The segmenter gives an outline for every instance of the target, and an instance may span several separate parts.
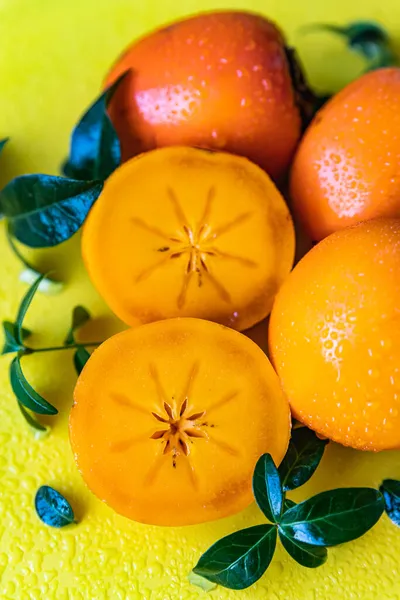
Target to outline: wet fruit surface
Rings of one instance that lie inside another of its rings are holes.
[[[291,268],[294,250],[294,234],[290,215],[282,197],[266,174],[245,159],[225,154],[186,148],[169,148],[148,153],[130,161],[117,170],[107,182],[103,192],[88,217],[83,234],[82,251],[90,275],[97,288],[117,315],[128,324],[143,323],[176,316],[192,316],[214,320],[241,330],[254,325],[270,312],[275,293]]]
[[[270,452],[277,464],[284,457],[289,437],[289,409],[274,370],[262,351],[245,336],[216,324],[196,319],[173,319],[129,330],[111,338],[96,351],[80,376],[75,392],[75,400],[70,419],[71,442],[78,466],[86,482],[93,492],[121,514],[142,522],[167,525],[181,525],[211,520],[238,512],[252,501],[251,482],[253,470],[258,457],[264,452]]]
[[[121,85],[110,105],[110,115],[120,137],[125,159],[146,150],[172,145],[189,145],[223,150],[245,156],[261,166],[275,179],[281,178],[288,168],[301,132],[301,118],[282,35],[275,25],[262,17],[248,13],[227,11],[201,15],[174,23],[138,41],[128,48],[109,73],[106,84],[111,84],[124,72],[131,69],[131,73]]]
[[[291,192],[294,209],[312,239],[318,240],[335,231],[364,220],[382,216],[400,217],[400,68],[389,68],[372,72],[356,80],[338,94],[317,114],[302,140],[293,165],[291,176]]]
[[[400,292],[400,219],[379,219],[367,222],[331,235],[318,245],[297,265],[277,296],[270,322],[270,352],[295,417],[321,434],[343,444],[366,450],[380,450],[400,447],[400,326],[398,300]]]

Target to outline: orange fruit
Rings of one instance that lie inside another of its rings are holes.
[[[304,136],[296,154],[291,174],[291,193],[294,210],[313,240],[320,240],[331,233],[361,221],[382,216],[400,217],[400,68],[387,68],[368,73],[346,87],[318,112]]]
[[[153,151],[130,160],[111,175],[83,227],[82,252],[91,279],[112,310],[126,323],[132,325],[178,316],[198,317],[216,321],[240,330],[250,327],[269,314],[277,290],[291,269],[294,253],[294,233],[290,214],[282,197],[266,173],[245,158],[191,148],[170,147]]]
[[[290,432],[290,413],[277,376],[265,355],[255,344],[241,334],[217,324],[196,319],[173,319],[130,329],[109,339],[96,350],[80,375],[74,394],[74,403],[70,417],[70,438],[77,465],[90,489],[120,514],[143,523],[174,526],[198,523],[224,517],[240,511],[252,502],[252,474],[259,455],[269,451],[277,465],[281,461],[287,449]]]
[[[173,23],[133,43],[117,61],[108,74],[104,85],[109,85],[130,68],[131,73],[120,85],[110,104],[109,113],[121,141],[124,161],[141,152],[164,146],[177,145],[197,146],[226,151],[245,156],[262,167],[275,179],[281,178],[288,168],[301,133],[303,110],[307,111],[307,92],[300,69],[290,50],[286,49],[284,37],[276,25],[259,15],[236,11],[202,14]]]
[[[279,292],[270,319],[269,341],[270,355],[292,408],[294,417],[320,434],[342,444],[364,450],[380,450],[400,448],[400,220],[385,218],[365,222],[333,234],[318,244],[297,265]]]

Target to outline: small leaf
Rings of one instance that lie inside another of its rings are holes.
[[[257,462],[254,472],[253,479],[253,491],[257,504],[269,521],[276,523],[279,522],[283,507],[283,495],[281,483],[278,471],[270,454],[263,454]]]
[[[333,546],[353,540],[361,536],[374,526],[381,516],[384,509],[383,495],[377,490],[370,488],[341,488],[321,493],[299,504],[285,512],[281,520],[281,528],[285,536],[305,543],[320,546]]]
[[[0,210],[9,220],[10,232],[17,240],[30,247],[47,247],[54,246],[69,239],[82,225],[91,207],[98,197],[103,187],[103,182],[95,181],[81,181],[48,175],[34,174],[20,176],[11,181],[0,193]]]
[[[387,514],[394,524],[400,527],[400,481],[390,479],[386,479],[381,484],[380,491],[383,495],[385,506],[385,510]]]
[[[328,441],[319,439],[314,432],[304,426],[293,430],[288,450],[279,468],[279,472],[281,479],[284,492],[298,488],[307,482],[315,472],[321,460]]]
[[[41,423],[18,401],[18,406],[24,418],[31,428],[32,428],[41,435],[49,433],[49,428]]]
[[[19,344],[16,338],[17,334],[15,324],[9,321],[4,321],[2,322],[5,341],[1,354],[13,353],[18,352],[24,349],[23,345]],[[25,328],[21,328],[21,336],[23,341],[31,335],[31,331]]]
[[[111,174],[121,164],[121,151],[119,139],[107,112],[107,107],[114,93],[124,77],[125,73],[99,97],[83,116],[73,131],[69,157],[63,168],[64,175],[80,180],[106,180]]]
[[[328,553],[326,548],[303,543],[292,538],[286,537],[284,530],[279,530],[279,536],[282,544],[285,549],[292,558],[301,565],[308,568],[316,568],[322,565],[326,562]]]
[[[38,490],[35,497],[35,506],[37,514],[43,523],[52,527],[60,528],[75,522],[74,513],[70,504],[58,491],[48,486],[41,486]]]
[[[90,320],[90,314],[87,309],[82,306],[78,305],[73,309],[71,326],[66,337],[64,344],[69,345],[74,344],[75,340],[74,335],[76,331]]]
[[[189,575],[188,574],[188,579],[189,583],[197,587],[201,588],[204,592],[209,592],[217,588],[217,584],[213,583],[191,571]]]
[[[59,411],[37,393],[27,381],[22,371],[19,355],[12,360],[10,367],[10,380],[13,391],[16,397],[21,404],[30,410],[37,414],[54,415]]]
[[[15,333],[17,342],[23,347],[22,325],[28,309],[40,284],[45,277],[45,275],[40,275],[28,290],[22,300],[19,308],[15,324]]]
[[[0,140],[0,153],[1,153],[6,143],[8,142],[9,138],[5,138],[5,139]]]
[[[284,510],[285,512],[291,508],[292,508],[297,505],[293,500],[286,498],[284,500]]]
[[[252,527],[236,532],[221,539],[208,549],[201,557],[193,572],[215,583],[234,590],[244,589],[252,585],[261,577],[268,567],[272,559],[276,547],[277,531],[275,526],[266,524]]]
[[[77,374],[80,375],[80,374],[89,358],[90,358],[90,353],[83,347],[79,347],[74,354],[74,364]]]

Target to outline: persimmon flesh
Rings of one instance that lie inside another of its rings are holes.
[[[287,450],[290,431],[289,409],[277,376],[265,354],[250,340],[240,333],[212,322],[186,318],[161,321],[125,331],[109,339],[96,350],[82,371],[75,389],[74,402],[70,418],[70,438],[78,467],[90,489],[120,514],[143,523],[172,526],[200,523],[231,515],[245,508],[252,500],[252,475],[258,456],[268,451],[278,465]]]
[[[91,279],[112,310],[129,325],[176,317],[197,317],[215,321],[239,330],[247,329],[269,315],[275,294],[291,269],[294,252],[294,231],[289,211],[281,195],[266,173],[246,159],[232,155],[182,147],[172,147],[152,151],[130,160],[115,171],[106,183],[84,226],[82,242],[82,252]]]

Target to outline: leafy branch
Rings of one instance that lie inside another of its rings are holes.
[[[26,340],[31,336],[31,331],[23,327],[25,317],[35,295],[46,275],[40,275],[24,296],[19,307],[15,322],[3,321],[3,327],[5,342],[1,354],[16,354],[10,365],[10,383],[22,414],[30,426],[38,431],[43,431],[47,428],[36,419],[35,415],[47,415],[52,416],[58,413],[57,409],[41,396],[31,385],[27,380],[22,370],[21,359],[26,356],[40,353],[75,349],[73,360],[77,373],[79,374],[90,356],[87,347],[97,346],[102,342],[76,342],[75,333],[90,319],[90,314],[84,307],[78,306],[73,309],[72,321],[63,344],[59,346],[36,348],[26,344]]]
[[[269,453],[261,456],[255,468],[253,479],[253,491],[256,502],[269,523],[240,530],[219,540],[204,553],[193,570],[194,574],[209,581],[234,590],[244,589],[255,583],[266,571],[273,557],[278,537],[282,545],[292,558],[304,567],[315,568],[325,564],[328,554],[327,548],[353,540],[361,536],[374,526],[386,508],[397,506],[397,517],[400,521],[400,482],[396,486],[387,480],[380,491],[370,488],[341,488],[320,493],[298,504],[285,498],[285,491],[298,487],[307,481],[315,471],[322,457],[326,442],[318,439],[314,433],[306,429],[298,429],[294,433],[287,453],[278,471]]]

